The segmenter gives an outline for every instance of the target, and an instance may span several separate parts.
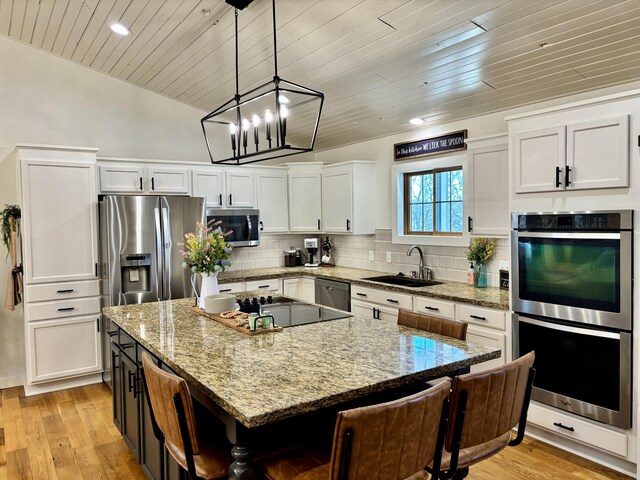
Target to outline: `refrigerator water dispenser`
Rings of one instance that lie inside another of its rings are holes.
[[[147,292],[151,290],[150,285],[151,253],[145,253],[143,254],[125,254],[121,255],[120,262],[122,279],[121,283],[122,287],[122,293],[126,293]]]

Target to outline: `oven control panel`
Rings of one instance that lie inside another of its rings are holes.
[[[613,231],[618,231],[622,229],[620,213],[608,212],[600,212],[602,213],[550,214],[514,214],[513,228],[519,230],[543,230],[566,231],[596,231],[600,230]]]

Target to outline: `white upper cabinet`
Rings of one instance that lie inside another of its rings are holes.
[[[287,183],[287,175],[286,170],[280,169],[263,169],[257,171],[257,195],[258,201],[257,205],[260,212],[260,231],[266,233],[280,233],[288,231],[288,206]]]
[[[225,194],[224,183],[224,171],[211,168],[209,169],[193,170],[192,174],[193,196],[206,198],[206,206],[209,208],[216,207],[220,208],[224,206]]]
[[[322,174],[322,211],[324,223],[324,231],[332,233],[367,234],[375,233],[375,214],[374,209],[375,199],[374,195],[375,187],[375,162],[361,161],[354,161],[324,167]]]
[[[99,169],[100,189],[101,193],[144,193],[144,168],[139,166],[105,165],[101,165]]]
[[[470,233],[474,235],[503,236],[509,236],[510,224],[508,201],[508,151],[506,142],[498,145],[479,148],[470,148],[468,152],[468,163],[465,190],[469,219],[467,223]]]
[[[149,193],[158,194],[165,194],[188,195],[190,192],[190,173],[189,169],[185,168],[179,169],[153,166],[146,169]]]
[[[173,168],[161,166],[151,166],[129,165],[124,164],[104,165],[99,165],[100,193],[145,194],[165,194],[186,195],[190,194],[190,169],[186,167],[182,168]]]
[[[322,175],[320,166],[317,164],[298,165],[290,163],[288,176],[289,190],[289,231],[294,232],[317,233],[322,231]]]
[[[513,145],[514,153],[515,174],[514,185],[516,193],[555,191],[562,187],[562,172],[565,162],[565,126],[546,129],[515,134]]]
[[[245,167],[241,169],[226,171],[226,206],[232,208],[254,208],[256,205],[256,199],[255,174],[250,167]]]
[[[567,190],[624,187],[629,187],[629,119],[628,115],[618,117],[568,125],[567,130],[567,150],[566,169],[565,185]]]
[[[513,139],[515,174],[514,182],[515,192],[520,193],[628,187],[629,183],[629,118],[627,114],[619,117],[600,119],[529,132],[514,133]]]
[[[25,269],[26,284],[96,279],[97,275],[97,201],[95,164],[90,162],[65,161],[65,154],[60,150],[60,161],[50,160],[33,160],[29,158],[29,152],[20,151],[23,199],[23,214]]]

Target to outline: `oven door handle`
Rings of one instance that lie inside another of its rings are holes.
[[[554,322],[543,321],[522,316],[518,316],[519,322],[527,323],[545,328],[549,328],[562,331],[579,334],[598,337],[615,339],[619,340],[621,338],[621,334],[612,332],[599,330],[582,328],[553,323]]]
[[[609,239],[619,240],[621,237],[621,233],[613,233],[609,232],[605,233],[599,232],[591,232],[587,233],[579,232],[559,232],[555,231],[551,232],[539,232],[519,231],[517,233],[518,239],[525,238],[543,238],[566,239],[584,239],[588,240]]]

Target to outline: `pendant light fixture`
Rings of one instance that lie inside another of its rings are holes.
[[[322,93],[278,77],[275,0],[272,0],[274,65],[274,74],[273,79],[240,95],[239,88],[238,19],[238,9],[234,8],[235,32],[235,83],[236,91],[233,98],[201,119],[201,124],[212,164],[243,165],[312,151],[315,143],[324,97]]]

